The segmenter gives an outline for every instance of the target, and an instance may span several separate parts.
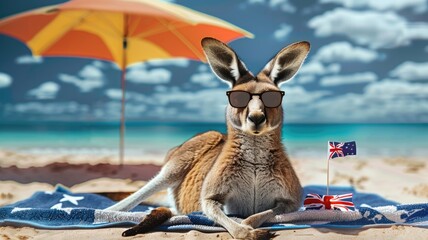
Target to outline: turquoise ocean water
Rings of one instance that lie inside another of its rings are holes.
[[[428,155],[428,124],[285,124],[283,128],[283,141],[291,156],[327,156],[327,140],[342,141],[350,141],[355,140],[357,144],[357,155],[364,157],[395,156],[403,157],[412,156],[423,157]],[[41,122],[37,123],[6,123],[0,124],[0,149],[15,150],[31,153],[92,154],[117,154],[119,139],[119,124],[101,123],[52,123]],[[210,130],[225,132],[225,125],[220,123],[128,123],[126,129],[126,153],[143,157],[147,154],[163,155],[172,147],[182,143],[196,134]]]

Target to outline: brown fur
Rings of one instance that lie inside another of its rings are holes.
[[[217,132],[211,131],[192,138],[197,142],[195,146],[199,149],[195,151],[195,155],[191,158],[192,166],[184,177],[182,182],[174,191],[174,197],[176,200],[176,206],[178,211],[184,214],[186,214],[197,211],[201,211],[200,198],[202,184],[208,172],[212,167],[215,160],[221,151],[225,141],[225,136]],[[181,146],[185,148],[187,146]],[[187,149],[183,151],[189,151]]]
[[[122,236],[128,237],[126,236],[133,236],[140,233],[144,233],[148,232],[152,230],[153,226],[157,226],[161,224],[167,220],[172,217],[172,212],[167,208],[163,207],[159,207],[151,211],[151,213],[144,218],[142,222],[135,226],[123,232]]]
[[[255,229],[277,214],[298,210],[301,203],[301,186],[281,142],[281,132],[283,117],[283,107],[267,108],[258,95],[250,99],[246,108],[235,108],[228,105],[226,113],[227,135],[212,131],[198,135],[170,151],[166,158],[166,162],[160,173],[144,187],[126,199],[108,209],[113,210],[129,210],[155,191],[165,188],[172,190],[176,210],[180,213],[185,214],[196,211],[202,211],[210,218],[227,229],[234,238],[254,240],[272,238],[272,234],[265,230]],[[232,90],[239,90],[257,94],[267,91],[279,91],[278,85],[294,76],[309,51],[309,42],[299,42],[282,49],[256,77],[249,72],[233,50],[223,43],[211,38],[207,38],[201,41],[211,67],[218,77],[228,82],[232,86]],[[165,209],[158,209],[147,216],[140,225],[128,231],[133,234],[146,231],[158,225],[170,215]],[[232,220],[226,214],[240,215],[245,218],[240,224]],[[265,120],[255,122],[256,118]]]

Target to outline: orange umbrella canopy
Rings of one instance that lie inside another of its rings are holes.
[[[18,39],[27,45],[35,56],[53,56],[93,58],[115,62],[122,71],[122,99],[120,141],[120,164],[124,161],[125,97],[125,70],[128,65],[152,59],[185,58],[206,61],[199,41],[205,37],[213,37],[226,42],[242,37],[254,37],[251,33],[219,19],[190,9],[179,5],[155,0],[72,0],[63,4],[40,8],[0,20],[0,33],[5,34]]]
[[[200,46],[201,39],[208,36],[216,38],[227,42],[242,37],[253,37],[251,33],[219,19],[175,4],[153,0],[73,0],[63,4],[45,7],[9,17],[0,21],[0,32],[18,39],[27,44],[34,56],[54,56],[95,58],[115,62],[122,69],[131,64],[152,59],[160,59],[180,57],[204,61],[205,57]],[[124,40],[126,49],[126,54],[124,54]]]

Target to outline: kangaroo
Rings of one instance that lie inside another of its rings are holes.
[[[165,164],[157,175],[138,191],[106,210],[127,211],[135,207],[146,198],[159,190],[168,189],[173,198],[173,212],[186,214],[196,211],[201,211],[208,217],[223,227],[236,239],[269,239],[274,236],[266,230],[256,229],[266,221],[278,214],[295,211],[301,206],[301,185],[281,142],[281,132],[283,120],[282,97],[285,93],[279,90],[279,85],[295,75],[309,52],[310,46],[308,42],[297,42],[282,49],[264,68],[257,76],[253,75],[230,47],[218,40],[211,38],[204,38],[201,43],[211,69],[220,79],[228,83],[232,89],[226,93],[230,100],[226,110],[227,136],[215,131],[211,131],[197,135],[181,145],[170,150],[167,155]],[[150,231],[171,217],[172,213],[169,208],[159,207],[148,214],[141,223],[123,233],[123,236],[129,236]],[[238,215],[245,218],[240,224],[227,216],[229,214]]]

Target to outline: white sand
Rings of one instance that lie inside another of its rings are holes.
[[[358,157],[353,158],[335,159],[330,162],[331,184],[336,185],[353,185],[358,191],[376,193],[383,197],[403,203],[413,203],[428,202],[428,179],[426,175],[428,168],[426,159],[416,159],[390,158],[362,159]],[[416,239],[428,239],[428,229],[412,227],[395,226],[390,227],[363,229],[359,230],[315,229],[306,229],[279,231],[277,239]],[[23,154],[7,151],[0,151],[0,170],[4,173],[8,171],[22,171],[35,172],[32,177],[37,178],[37,171],[56,176],[61,169],[51,163],[58,161],[69,164],[84,164],[85,156],[46,156]],[[0,227],[0,239],[77,239],[81,240],[92,239],[122,239],[121,234],[124,228],[114,228],[91,230],[54,230],[36,229],[28,227],[21,228],[7,227]],[[78,168],[82,175],[93,176],[94,172],[99,171],[106,176],[76,184],[70,185],[72,190],[78,192],[134,191],[145,183],[141,181],[132,181],[128,179],[115,179],[108,176],[113,173],[111,169],[104,169]],[[36,180],[26,184],[18,183],[19,179],[14,179],[18,181],[0,181],[0,205],[6,205],[28,197],[35,191],[46,190],[52,190],[55,184],[41,183]],[[326,162],[315,159],[301,159],[293,159],[294,166],[303,185],[315,184],[326,185]],[[194,231],[182,233],[170,233],[158,232],[132,237],[128,239],[229,239],[230,235],[226,233],[207,234]],[[87,156],[91,164],[104,163],[116,163],[116,157],[100,156],[94,159]],[[137,158],[127,161],[135,164],[147,162]],[[152,201],[159,202],[165,199],[165,195],[160,194]],[[102,167],[116,169],[118,166],[104,165]],[[118,173],[113,171],[115,176],[125,176]],[[20,169],[12,169],[14,165],[18,165]],[[51,182],[56,178],[50,178]],[[67,168],[67,165],[61,167]]]

